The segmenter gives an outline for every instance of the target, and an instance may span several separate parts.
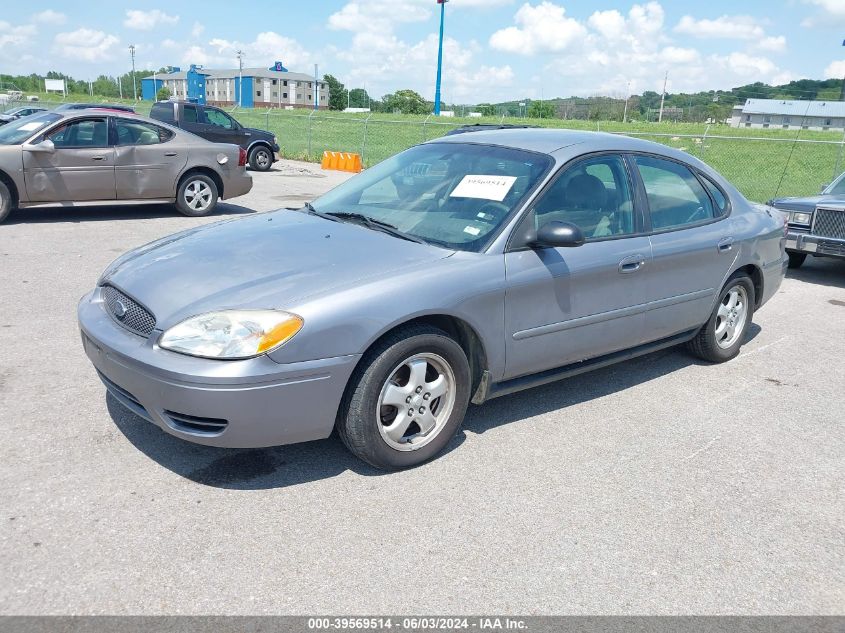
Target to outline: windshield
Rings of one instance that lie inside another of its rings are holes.
[[[512,213],[553,164],[550,156],[531,152],[492,146],[457,143],[434,143],[414,147],[367,170],[314,201],[313,206],[318,212],[330,214],[358,214],[391,225],[403,233],[433,244],[453,249],[478,252],[484,249]]]
[[[827,188],[824,192],[825,194],[840,195],[845,194],[845,174],[843,174]]]
[[[32,115],[10,122],[0,128],[0,145],[15,145],[20,144],[46,126],[61,119],[61,115],[50,113],[43,113],[45,114]]]

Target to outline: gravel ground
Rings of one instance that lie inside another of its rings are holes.
[[[81,348],[75,317],[75,304],[111,259],[130,248],[175,231],[228,216],[300,205],[347,177],[286,160],[268,174],[254,174],[255,188],[206,219],[185,218],[164,207],[21,211],[0,227],[0,508],[0,614],[418,613],[634,614],[835,614],[845,605],[843,469],[845,402],[845,262],[812,259],[786,279],[780,292],[759,313],[741,356],[724,366],[706,366],[679,350],[670,350],[475,407],[444,456],[420,468],[387,476],[357,462],[336,439],[264,450],[222,450],[192,445],[166,435],[109,400]]]

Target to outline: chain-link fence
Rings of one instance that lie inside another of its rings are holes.
[[[630,123],[551,119],[510,119],[503,117],[452,119],[381,114],[348,114],[322,111],[242,109],[234,108],[229,111],[243,125],[271,131],[277,136],[283,157],[318,162],[324,151],[359,152],[365,166],[370,166],[398,152],[462,126],[475,123],[511,123],[560,128],[603,131],[640,137],[683,150],[699,158],[720,172],[751,200],[766,201],[776,196],[814,195],[845,168],[845,138],[840,133],[799,130],[731,128],[727,126],[684,123]],[[135,107],[139,114],[148,114],[152,102],[138,102]],[[47,108],[58,104],[39,102]]]

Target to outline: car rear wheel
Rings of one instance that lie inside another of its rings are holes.
[[[178,189],[177,196],[177,208],[182,214],[193,217],[199,217],[209,214],[215,209],[218,199],[218,191],[215,182],[208,176],[201,174],[191,174],[184,178]]]
[[[693,354],[710,362],[724,362],[738,355],[748,329],[752,321],[755,302],[755,293],[753,283],[747,275],[740,273],[731,277],[724,287],[710,318],[688,345]]]
[[[0,223],[4,221],[8,217],[12,210],[13,206],[13,199],[11,193],[6,184],[0,181]]]
[[[340,411],[337,427],[342,441],[357,456],[377,468],[388,470],[398,470],[415,466],[430,459],[443,450],[460,426],[469,402],[471,379],[468,361],[460,345],[442,330],[424,324],[399,330],[387,337],[366,354],[352,379]]]
[[[788,268],[792,269],[796,269],[802,266],[805,261],[807,256],[806,253],[788,252],[787,254],[789,259]]]
[[[249,158],[249,164],[252,169],[258,171],[267,171],[271,168],[273,160],[272,154],[270,150],[263,146],[256,146],[250,151]]]

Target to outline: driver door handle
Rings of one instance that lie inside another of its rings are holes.
[[[628,274],[636,272],[645,266],[645,256],[641,254],[634,254],[636,255],[629,256],[620,261],[618,268],[620,274]]]

